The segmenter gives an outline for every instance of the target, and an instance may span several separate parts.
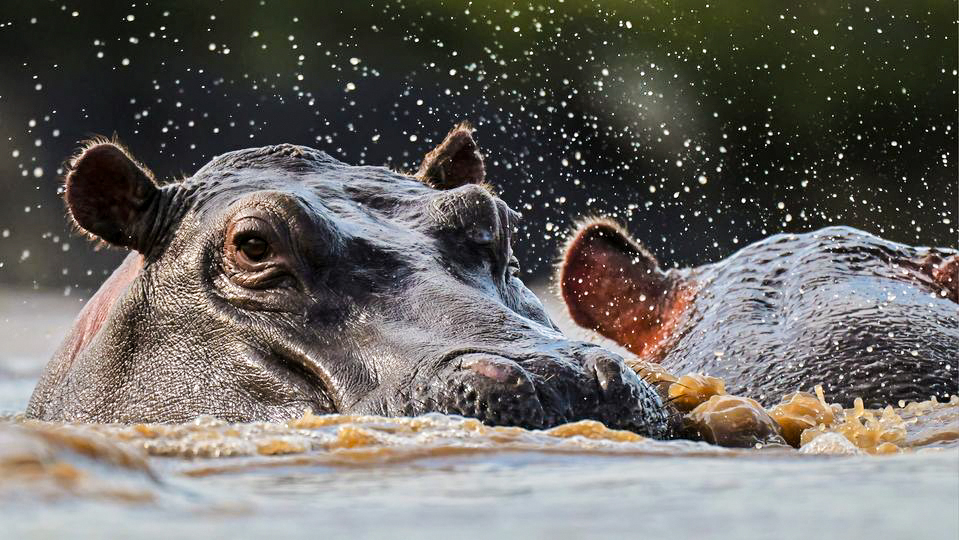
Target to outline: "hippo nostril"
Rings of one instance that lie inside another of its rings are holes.
[[[511,384],[519,386],[524,382],[525,378],[519,367],[513,361],[501,358],[485,357],[469,358],[463,360],[462,367],[483,376],[503,384]]]
[[[657,438],[668,438],[672,429],[662,402],[655,390],[625,365],[623,361],[615,355],[599,354],[595,351],[584,355],[583,367],[592,372],[599,395],[599,403],[594,413],[596,418],[608,426],[617,429],[625,429]]]
[[[598,385],[605,396],[618,390],[622,390],[625,385],[623,368],[619,362],[609,358],[600,358],[592,362],[592,366]]]
[[[599,389],[601,401],[612,404],[617,403],[625,405],[636,399],[636,386],[641,384],[635,374],[630,370],[617,358],[604,355],[590,355],[584,363],[584,367],[591,372]]]

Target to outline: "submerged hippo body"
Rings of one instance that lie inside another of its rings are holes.
[[[39,419],[99,422],[181,422],[206,414],[233,421],[280,421],[301,415],[306,408],[318,413],[412,415],[433,411],[476,417],[488,423],[540,428],[583,418],[657,437],[669,435],[669,415],[658,395],[613,353],[586,343],[568,341],[555,327],[536,298],[519,279],[510,239],[518,215],[486,188],[484,164],[467,127],[459,127],[425,159],[416,178],[379,167],[348,166],[317,150],[287,144],[223,154],[184,181],[160,185],[122,149],[110,143],[92,144],[73,161],[66,183],[66,202],[78,226],[105,242],[134,250],[86,306],[33,393],[26,415]]]
[[[646,360],[660,362],[665,369],[678,373],[701,372],[724,379],[729,392],[753,397],[768,406],[787,393],[823,384],[829,399],[849,405],[857,395],[869,406],[882,406],[902,400],[922,400],[959,393],[959,314],[957,278],[959,255],[952,249],[919,248],[891,242],[852,228],[833,227],[802,234],[779,234],[751,245],[720,262],[690,269],[662,271],[653,257],[614,223],[602,221],[583,225],[567,247],[560,278],[563,297],[575,321],[622,344]]]

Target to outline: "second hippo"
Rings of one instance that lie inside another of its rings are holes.
[[[831,227],[808,233],[775,235],[746,247],[722,261],[694,268],[663,270],[655,258],[613,221],[596,220],[584,223],[570,239],[560,269],[559,284],[572,320],[621,344],[645,360],[657,362],[670,372],[702,372],[725,379],[728,391],[753,397],[768,406],[787,393],[823,384],[831,400],[848,405],[861,396],[867,406],[883,406],[905,400],[943,398],[959,392],[958,255],[954,249],[901,245],[849,227]]]

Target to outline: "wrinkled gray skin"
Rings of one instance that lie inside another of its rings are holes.
[[[778,234],[748,246],[724,260],[694,268],[661,270],[655,258],[612,222],[595,221],[584,224],[567,247],[560,279],[564,298],[572,316],[580,325],[597,331],[676,374],[699,372],[722,378],[729,393],[753,397],[768,407],[796,390],[810,391],[821,383],[829,400],[851,406],[857,396],[871,407],[959,395],[959,254],[955,249],[916,247],[892,242],[850,227],[832,227],[801,234]],[[647,338],[659,331],[662,338],[646,347]]]
[[[686,278],[699,284],[694,303],[678,327],[662,365],[678,372],[699,371],[723,378],[730,392],[752,397],[769,406],[786,394],[822,384],[830,401],[851,405],[855,397],[862,397],[867,406],[880,407],[903,400],[916,401],[959,394],[959,305],[931,275],[923,261],[956,258],[956,250],[921,248],[895,243],[849,227],[832,227],[809,233],[776,235],[747,247],[727,259],[689,271]]]
[[[162,186],[146,185],[113,144],[94,145],[79,156],[67,181],[67,203],[79,226],[107,241],[136,249],[114,277],[120,285],[101,288],[104,324],[98,326],[83,315],[39,382],[26,413],[31,418],[88,422],[184,422],[203,414],[233,421],[281,421],[300,416],[305,411],[396,416],[436,411],[475,417],[489,424],[543,428],[578,419],[595,419],[613,427],[662,438],[669,436],[671,417],[653,388],[627,368],[619,356],[594,345],[567,340],[550,321],[539,301],[517,276],[510,239],[518,215],[480,184],[485,170],[468,131],[461,127],[445,141],[455,147],[427,157],[446,161],[423,168],[419,179],[379,167],[349,166],[311,148],[284,145],[238,151],[219,156],[187,180]],[[251,237],[268,245],[268,255],[260,261],[246,254]],[[117,183],[131,186],[113,195]]]

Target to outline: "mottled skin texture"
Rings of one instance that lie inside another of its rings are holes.
[[[519,216],[485,187],[485,169],[468,127],[460,126],[425,161],[416,178],[379,167],[352,167],[311,148],[286,145],[235,151],[216,158],[189,179],[160,186],[121,149],[107,142],[89,146],[73,163],[67,179],[66,202],[79,227],[102,240],[135,250],[88,304],[36,388],[26,414],[32,418],[89,422],[185,422],[202,413],[233,421],[284,421],[306,411],[409,416],[434,411],[477,417],[487,423],[541,428],[583,418],[657,437],[669,436],[669,413],[651,386],[637,377],[616,354],[590,344],[568,340],[556,329],[531,291],[519,280],[510,235]]]
[[[881,406],[903,400],[922,400],[959,393],[959,308],[957,304],[959,256],[953,249],[916,247],[895,243],[849,227],[831,227],[803,234],[780,234],[748,246],[720,262],[690,269],[661,271],[653,258],[612,222],[596,222],[583,225],[568,246],[560,278],[564,298],[574,319],[676,373],[701,372],[725,379],[728,392],[752,397],[769,406],[786,394],[822,383],[830,400],[849,405],[858,395],[870,406]]]

